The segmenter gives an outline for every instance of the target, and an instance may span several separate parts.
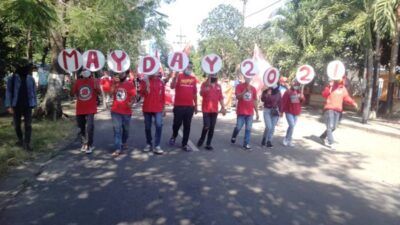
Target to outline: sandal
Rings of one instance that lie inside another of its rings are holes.
[[[113,152],[112,155],[114,157],[116,157],[122,154],[122,151],[121,150],[117,150]]]

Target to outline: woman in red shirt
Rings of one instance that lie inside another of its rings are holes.
[[[132,114],[132,110],[131,108],[135,98],[136,94],[136,89],[132,82],[127,79],[127,73],[123,72],[114,77],[114,80],[112,84],[111,91],[113,95],[113,103],[111,109],[111,114],[114,131],[114,138],[115,150],[112,156],[117,156],[121,154],[123,150],[127,147],[126,143],[129,136],[129,127]]]
[[[284,93],[283,97],[282,98],[282,112],[284,112],[286,117],[287,122],[289,126],[287,130],[285,138],[283,140],[283,145],[286,146],[290,145],[289,146],[293,147],[292,139],[294,128],[296,124],[298,116],[301,112],[301,104],[304,100],[304,96],[302,92],[301,90],[300,92],[300,83],[299,83],[295,80],[294,80],[290,89]]]
[[[78,126],[80,130],[81,143],[82,143],[81,151],[90,154],[94,149],[93,145],[94,123],[94,116],[97,112],[97,97],[101,92],[97,81],[91,76],[91,72],[85,69],[81,74],[82,78],[77,79],[73,86],[72,91],[72,95],[76,96],[76,117]]]
[[[213,147],[211,145],[212,138],[213,136],[218,114],[218,102],[221,106],[221,111],[224,116],[226,112],[223,100],[222,90],[221,86],[217,82],[217,75],[210,75],[206,81],[202,83],[201,88],[200,94],[202,97],[203,127],[201,136],[197,143],[197,146],[200,147],[203,145],[206,135],[208,134],[207,138],[206,149],[209,150],[213,150]]]
[[[152,123],[152,119],[154,118],[156,130],[155,135],[154,149],[154,153],[158,154],[162,154],[165,152],[161,149],[160,145],[162,133],[163,121],[163,114],[165,103],[165,85],[158,74],[156,74],[142,80],[140,84],[140,93],[144,99],[142,109],[144,117],[145,124],[145,128],[146,140],[147,144],[143,151],[147,152],[153,150],[152,134],[151,129]]]

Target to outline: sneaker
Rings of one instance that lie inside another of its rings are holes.
[[[94,146],[90,146],[86,149],[85,153],[87,154],[91,154],[95,148]]]
[[[183,147],[182,145],[182,150],[187,152],[191,152],[192,151],[190,147],[188,145],[184,145]]]
[[[80,151],[82,152],[86,152],[87,148],[87,145],[82,145]]]
[[[204,148],[210,151],[214,150],[214,148],[210,145],[208,145]]]
[[[251,150],[252,149],[250,145],[248,144],[247,144],[243,146],[244,150]]]
[[[266,141],[265,138],[263,138],[261,144],[262,148],[263,147],[266,145]]]
[[[330,143],[326,143],[325,146],[329,149],[334,150],[334,145]]]
[[[160,146],[156,146],[154,150],[154,153],[159,154],[163,154],[164,152],[161,148]]]
[[[321,137],[320,136],[321,143],[322,145],[326,145],[326,139]]]
[[[236,138],[232,137],[231,139],[231,143],[234,144],[235,144],[236,140]]]
[[[294,147],[295,145],[294,146],[293,142],[289,141],[288,145],[291,147]]]
[[[150,152],[152,150],[152,146],[148,144],[147,144],[145,148],[142,150],[145,152]]]
[[[169,145],[173,146],[174,144],[175,146],[175,138],[170,138],[169,143]]]
[[[203,145],[204,140],[200,139],[199,140],[197,143],[197,146],[200,147]]]
[[[267,141],[266,147],[268,148],[272,148],[273,146],[271,142],[269,141]]]
[[[117,157],[122,154],[122,151],[121,150],[117,150],[113,152],[112,155],[113,157]]]
[[[29,143],[25,143],[24,145],[24,149],[29,152],[33,151],[33,150]]]
[[[284,146],[288,146],[288,142],[286,138],[283,139],[283,144]]]

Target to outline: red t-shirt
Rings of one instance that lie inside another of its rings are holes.
[[[96,87],[99,88],[96,84],[96,80],[93,78],[85,78],[83,79],[78,79],[75,83],[73,87],[73,94],[77,97],[76,106],[76,115],[80,115],[93,114],[97,113],[97,91]]]
[[[131,115],[132,111],[131,107],[133,99],[136,95],[136,89],[132,82],[125,80],[124,82],[115,84],[115,89],[113,95],[113,104],[111,110],[113,112],[122,114],[127,115]]]
[[[250,85],[251,87],[251,91],[247,91],[239,100],[238,98],[237,109],[237,115],[254,115],[254,101],[257,100],[257,93],[256,88]],[[236,95],[239,94],[243,93],[247,88],[248,84],[244,83],[242,83],[237,85],[235,92]]]
[[[150,87],[150,91],[151,92],[147,93],[146,88],[146,81],[142,80],[140,84],[140,93],[144,98],[142,109],[143,112],[152,112],[150,113],[162,112],[164,107],[165,101],[165,86],[163,82],[158,78],[150,78],[149,81]]]
[[[324,110],[334,110],[340,112],[342,112],[343,108],[343,103],[345,103],[349,105],[355,105],[356,103],[350,96],[348,93],[347,89],[341,84],[334,84],[333,87],[329,86],[329,85],[325,87],[324,91],[322,92],[322,96],[327,99],[326,103],[324,107]]]
[[[282,98],[282,112],[289,113],[295,115],[299,115],[301,112],[301,103],[304,99],[304,96],[301,96],[300,92],[295,90],[289,90],[285,92]]]
[[[174,106],[194,106],[195,99],[197,94],[197,88],[196,83],[197,85],[197,80],[194,76],[190,75],[179,74],[176,82],[175,91],[175,97]]]
[[[222,90],[221,86],[219,84],[211,85],[208,86],[208,90],[206,90],[206,86],[208,82],[207,81],[202,83],[200,92],[203,99],[202,100],[202,111],[208,113],[217,113],[218,111],[218,107],[219,101],[223,99]]]
[[[111,77],[107,77],[103,76],[100,80],[100,84],[103,90],[103,92],[108,93],[111,91],[111,87],[112,81]]]

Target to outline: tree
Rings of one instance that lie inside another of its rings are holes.
[[[399,43],[400,33],[400,5],[398,0],[377,0],[375,5],[374,12],[374,18],[376,22],[375,29],[378,33],[386,35],[391,39],[391,52],[389,74],[389,80],[387,98],[387,102],[386,113],[392,114],[393,110],[393,97],[395,85],[396,77],[396,68],[398,60]]]

